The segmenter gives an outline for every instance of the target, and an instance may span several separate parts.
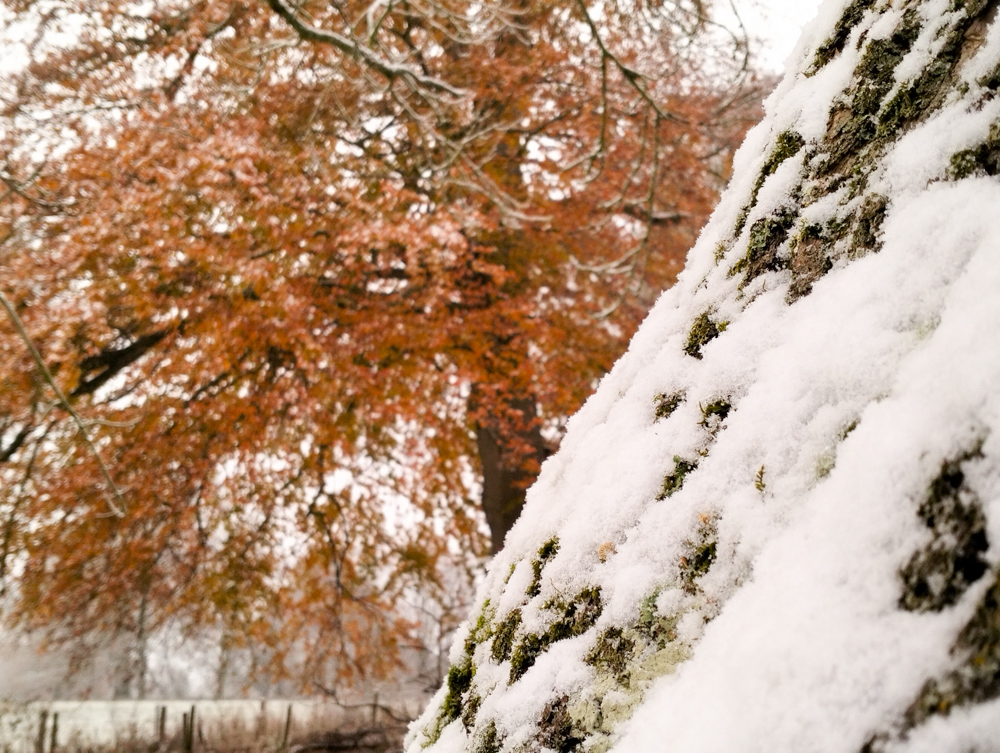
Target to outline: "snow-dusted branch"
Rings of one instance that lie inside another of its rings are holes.
[[[269,7],[292,27],[303,40],[330,45],[381,74],[390,80],[404,79],[410,82],[421,92],[445,94],[458,98],[466,97],[465,90],[433,76],[428,75],[408,65],[386,59],[373,50],[350,37],[337,32],[318,28],[303,21],[298,13],[284,0],[266,0]]]

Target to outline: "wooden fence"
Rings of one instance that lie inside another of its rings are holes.
[[[168,750],[183,753],[212,753],[216,751],[257,751],[278,752],[291,749],[297,741],[339,730],[374,728],[381,724],[399,726],[419,713],[427,699],[420,697],[381,699],[377,696],[352,703],[340,703],[328,699],[192,701],[188,700],[148,701],[65,701],[0,704],[0,753],[70,753],[117,750]]]

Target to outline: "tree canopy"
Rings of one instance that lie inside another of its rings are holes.
[[[0,292],[10,311],[0,323],[0,564],[13,621],[84,649],[113,635],[131,640],[133,692],[144,692],[147,641],[169,625],[187,632],[215,631],[226,651],[252,647],[256,670],[325,684],[388,671],[418,634],[421,609],[446,622],[484,553],[498,546],[565,422],[620,352],[659,291],[671,283],[728,172],[731,153],[756,110],[742,39],[714,23],[705,2],[539,0],[330,2],[6,0],[3,43],[19,59],[0,84]]]

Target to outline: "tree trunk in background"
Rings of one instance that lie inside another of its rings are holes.
[[[477,425],[476,440],[483,476],[482,505],[491,533],[491,553],[495,554],[501,550],[506,535],[519,516],[525,500],[526,490],[538,475],[530,469],[536,464],[540,465],[550,453],[543,438],[539,426],[535,425],[523,439],[534,449],[532,455],[515,464],[505,458],[504,441],[501,433],[496,426]],[[534,407],[533,401],[518,401],[518,408]]]
[[[537,476],[536,469],[548,454],[538,426],[532,421],[518,444],[532,448],[530,455],[525,457],[516,451],[512,452],[509,439],[498,421],[476,424],[476,441],[483,476],[482,507],[490,529],[491,551],[494,555],[501,550],[507,533],[519,516],[524,504],[526,491]],[[525,154],[521,151],[521,135],[512,131],[497,146],[495,156],[485,166],[485,172],[514,197],[524,199],[526,189],[521,169]],[[499,111],[508,122],[518,122],[523,116],[521,105],[515,101],[504,101],[493,94],[478,98],[476,108]],[[496,52],[497,58],[515,60],[531,46],[525,37],[508,31],[498,38]],[[535,399],[511,397],[502,400],[501,405],[529,416],[538,414]],[[526,25],[524,16],[529,4],[521,0],[512,4],[513,16],[518,24]],[[516,230],[507,227],[506,232],[517,236]],[[526,353],[520,353],[519,358],[527,358]]]

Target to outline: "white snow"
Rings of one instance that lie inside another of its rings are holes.
[[[847,5],[846,0],[826,1],[789,60],[794,69],[766,103],[767,117],[749,135],[735,162],[735,179],[695,247],[676,286],[664,295],[596,394],[572,420],[560,451],[545,464],[521,518],[494,562],[477,602],[489,599],[497,620],[521,607],[524,631],[542,632],[552,618],[543,603],[599,585],[605,606],[594,630],[555,644],[516,682],[508,685],[509,664],[492,662],[487,646],[476,649],[474,688],[485,697],[477,718],[494,720],[507,752],[532,739],[546,707],[557,697],[585,698],[594,693],[595,671],[584,660],[602,629],[634,623],[639,602],[653,593],[659,613],[679,615],[677,642],[690,649],[690,658],[654,682],[628,720],[614,730],[612,751],[856,753],[875,732],[890,729],[928,680],[956,666],[950,649],[996,574],[982,578],[947,610],[919,613],[902,610],[900,570],[931,535],[915,512],[943,464],[982,442],[985,461],[970,466],[968,480],[983,503],[990,542],[1000,541],[1000,232],[1000,182],[990,177],[946,181],[951,155],[981,143],[1000,116],[1000,100],[975,108],[956,100],[896,141],[870,178],[869,189],[890,197],[880,251],[848,263],[844,259],[816,283],[810,295],[787,305],[789,272],[766,272],[740,291],[740,278],[727,272],[746,252],[751,224],[780,207],[798,181],[807,148],[824,137],[832,104],[850,81],[859,59],[857,40],[888,36],[902,15],[902,1],[881,16],[868,12],[839,56],[813,77],[802,74]],[[890,750],[941,753],[998,750],[1000,705],[994,702],[934,719]],[[769,176],[738,240],[730,233],[778,136],[793,128],[808,146]],[[717,526],[716,561],[693,594],[682,588],[677,569],[707,520]],[[705,312],[729,325],[694,358],[683,351],[692,324]],[[901,85],[916,75],[941,43],[926,29],[896,72]],[[965,65],[970,86],[1000,59],[1000,24],[994,24],[978,56]],[[556,535],[560,551],[545,567],[540,596],[525,598],[536,551]],[[675,456],[691,461],[701,461],[675,495],[656,501]],[[472,749],[461,722],[455,720],[427,750],[448,753]],[[724,397],[733,409],[715,435],[702,424],[701,408]],[[408,750],[420,751],[445,695],[443,690],[414,728]],[[654,421],[654,395],[684,392],[687,398],[667,420]],[[839,193],[803,210],[811,221],[830,218],[845,194]],[[929,21],[947,12],[950,2],[930,0],[919,7]],[[986,555],[994,570],[1000,555],[994,543]],[[460,635],[451,658],[461,660],[465,635]],[[720,243],[730,248],[720,264],[715,259]]]

